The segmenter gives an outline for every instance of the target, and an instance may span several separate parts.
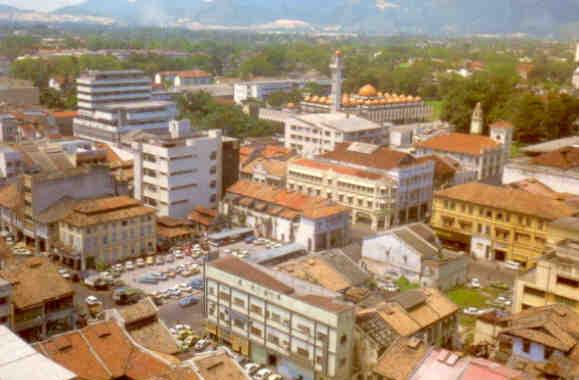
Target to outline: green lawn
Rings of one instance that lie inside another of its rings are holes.
[[[431,121],[439,120],[442,112],[442,101],[438,100],[429,100],[425,102],[429,105],[432,106],[433,110],[431,117]]]
[[[513,141],[512,145],[511,146],[511,158],[513,158],[521,156],[522,154],[520,150],[520,149],[524,147],[524,145],[517,141]]]
[[[412,283],[406,278],[402,276],[396,281],[396,285],[399,287],[400,291],[405,291],[407,290],[419,288],[419,285],[417,284]]]
[[[458,287],[448,292],[447,295],[450,299],[461,308],[470,307],[484,308],[488,299],[480,290],[463,287]]]

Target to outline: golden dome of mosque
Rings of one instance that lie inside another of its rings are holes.
[[[366,84],[366,85],[360,88],[358,92],[359,97],[360,96],[367,97],[376,97],[377,95],[377,91],[375,87],[370,84]]]

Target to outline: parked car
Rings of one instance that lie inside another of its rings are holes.
[[[200,302],[199,298],[192,295],[190,295],[183,298],[178,301],[179,306],[183,307],[183,308],[191,306],[196,304]]]
[[[253,236],[246,236],[248,237],[244,238],[244,242],[248,244],[249,244],[256,240],[257,239]]]
[[[138,258],[136,261],[137,268],[138,267],[144,267],[146,264],[144,259],[142,258]]]
[[[86,297],[85,301],[87,305],[91,306],[95,306],[101,303],[101,301],[95,296],[91,295],[87,297]]]
[[[135,268],[135,267],[132,261],[127,261],[125,264],[125,268],[127,271],[134,270]]]
[[[379,284],[379,288],[387,292],[396,292],[400,290],[398,286],[394,283],[390,282],[384,282],[386,283],[381,283]]]
[[[149,276],[154,278],[158,280],[159,281],[166,281],[168,278],[166,274],[158,272],[149,272],[148,275]]]
[[[468,286],[471,288],[475,289],[479,289],[481,286],[480,280],[477,278],[472,278],[469,283]]]
[[[155,264],[155,260],[153,256],[149,256],[145,259],[146,265],[150,266]]]
[[[171,254],[167,254],[165,257],[165,261],[169,263],[171,263],[175,261],[175,257]]]
[[[149,275],[143,275],[137,279],[137,282],[143,284],[151,284],[155,285],[158,284],[159,280],[159,279]]]
[[[204,288],[204,283],[203,279],[199,278],[195,278],[190,281],[189,284],[193,289],[197,289],[199,290]]]
[[[494,309],[480,309],[476,307],[468,307],[463,309],[463,313],[467,315],[475,316],[479,316],[487,313],[493,310]]]
[[[206,349],[211,343],[212,342],[208,339],[199,339],[201,340],[197,341],[194,347],[194,350],[197,351],[202,351]]]
[[[155,264],[158,265],[163,265],[165,262],[164,258],[161,256],[157,256],[155,259]]]
[[[269,380],[283,380],[283,377],[281,375],[277,374],[272,374],[266,379]]]
[[[256,363],[251,362],[244,365],[244,371],[250,375],[252,375],[258,371],[261,367],[262,366]]]
[[[121,273],[125,270],[125,267],[121,264],[115,264],[113,267],[114,270]]]
[[[118,305],[125,305],[132,304],[138,302],[142,294],[140,290],[126,287],[122,287],[114,290],[112,297],[114,302]]]
[[[255,380],[267,380],[269,376],[273,373],[270,369],[266,368],[263,368],[259,370],[257,372],[253,377]]]
[[[59,269],[58,272],[62,278],[69,279],[71,278],[71,274],[70,273],[67,269],[61,268],[63,269]]]
[[[174,253],[174,257],[177,259],[183,259],[185,256],[183,252],[184,251],[178,250],[177,249]]]

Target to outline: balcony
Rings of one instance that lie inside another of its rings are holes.
[[[47,312],[46,320],[49,321],[53,321],[60,320],[71,317],[72,316],[74,312],[74,308],[70,307],[69,308],[65,308],[60,310],[55,311]]]
[[[45,323],[44,317],[40,315],[36,317],[31,319],[18,321],[19,320],[15,321],[15,330],[18,332],[32,328],[41,326]]]

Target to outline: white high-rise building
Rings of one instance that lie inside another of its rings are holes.
[[[196,132],[191,129],[188,121],[171,121],[169,129],[169,133],[155,134],[144,133],[133,138],[132,146],[134,157],[134,197],[142,201],[147,205],[156,208],[159,216],[168,216],[178,218],[184,218],[197,206],[216,208],[220,199],[222,171],[221,130],[211,130],[207,132]]]
[[[167,128],[169,121],[176,117],[176,104],[169,102],[152,100],[151,80],[140,70],[124,70],[122,71],[89,71],[81,75],[77,80],[78,115],[74,120],[73,126],[75,135],[86,139],[105,142],[119,142],[121,134],[137,130],[162,130]]]

